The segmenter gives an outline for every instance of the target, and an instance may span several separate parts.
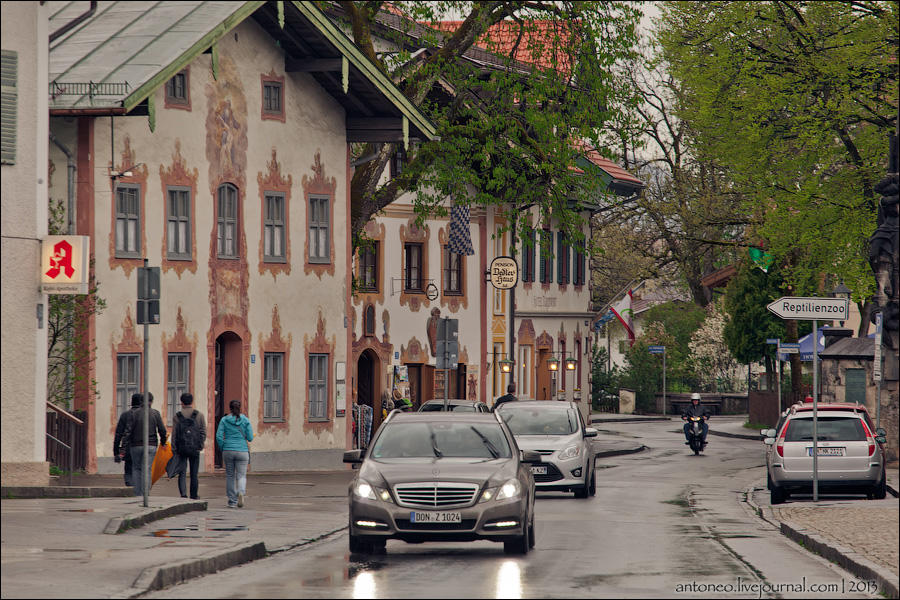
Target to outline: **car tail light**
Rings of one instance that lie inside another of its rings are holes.
[[[861,420],[866,436],[866,440],[868,444],[868,456],[870,457],[874,455],[876,447],[876,442],[872,434],[864,420]]]
[[[776,442],[776,451],[779,456],[782,457],[784,456],[784,443],[787,431],[789,426],[791,422],[789,420],[784,426],[779,437]]]

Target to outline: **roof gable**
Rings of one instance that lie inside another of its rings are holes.
[[[285,52],[286,70],[308,72],[346,110],[349,141],[402,141],[411,137],[436,138],[436,127],[396,87],[312,2],[233,2],[221,1],[99,2],[95,12],[52,43],[50,49],[51,113],[123,114],[132,111],[170,78],[250,16],[274,38]],[[50,32],[58,31],[82,14],[87,2],[51,2]]]

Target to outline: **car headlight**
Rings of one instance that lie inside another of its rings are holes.
[[[520,494],[522,489],[520,482],[516,479],[510,479],[500,487],[496,496],[496,500],[509,499],[517,498]]]
[[[558,458],[562,460],[565,460],[578,457],[580,453],[580,445],[573,445],[566,448],[559,453]]]
[[[386,502],[392,502],[392,500],[389,492],[385,489],[373,486],[364,481],[360,480],[354,485],[354,493],[359,497],[374,500],[380,500]]]

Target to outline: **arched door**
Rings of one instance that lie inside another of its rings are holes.
[[[225,332],[216,339],[215,346],[215,378],[214,401],[214,421],[212,430],[207,432],[207,439],[211,440],[215,449],[214,466],[218,468],[223,467],[221,448],[213,441],[221,418],[227,414],[230,400],[235,399],[242,400],[242,349],[241,338],[233,332]],[[248,407],[244,406],[242,410],[246,413]]]
[[[376,353],[370,349],[366,349],[360,355],[357,365],[357,403],[371,406],[373,410],[373,417],[372,434],[376,431],[382,420],[381,415],[382,406],[381,397],[381,362]]]

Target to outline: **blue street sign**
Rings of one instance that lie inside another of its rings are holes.
[[[665,352],[665,346],[649,346],[648,349],[649,353],[654,354],[664,354]]]
[[[766,340],[766,344],[778,344],[779,340],[778,338],[767,338]]]

